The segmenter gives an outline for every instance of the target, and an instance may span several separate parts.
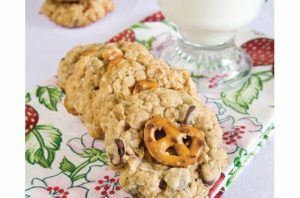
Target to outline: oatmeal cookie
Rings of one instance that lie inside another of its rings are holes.
[[[68,78],[73,74],[76,63],[80,60],[81,57],[86,56],[92,56],[94,51],[95,52],[96,52],[103,47],[103,44],[90,44],[86,45],[83,45],[77,46],[70,50],[60,61],[57,73],[58,85],[62,90],[65,90],[65,85]]]
[[[41,12],[45,14],[49,19],[59,25],[70,28],[81,27],[86,26],[105,16],[108,13],[114,10],[114,4],[113,0],[75,0],[71,1],[61,0],[46,0],[44,4],[43,4],[41,8]]]
[[[92,121],[93,119],[92,108],[93,99],[97,92],[100,92],[100,80],[102,76],[106,71],[108,66],[110,66],[114,59],[122,57],[126,57],[131,60],[127,55],[130,54],[138,54],[148,56],[150,56],[149,51],[145,49],[142,45],[136,43],[124,42],[119,43],[101,44],[88,45],[75,47],[62,60],[59,66],[58,73],[58,83],[60,88],[64,90],[65,94],[65,108],[71,113],[75,115],[79,115],[91,135],[95,138],[99,138],[103,137],[103,133],[95,133],[93,129]]]
[[[89,130],[96,134],[100,134],[101,137],[104,132],[101,128],[101,119],[100,112],[104,106],[103,114],[105,115],[108,110],[109,112],[109,107],[130,96],[146,89],[161,87],[178,90],[182,90],[196,97],[195,87],[190,76],[190,73],[185,70],[174,69],[161,60],[154,58],[147,50],[141,51],[128,50],[122,57],[119,57],[112,61],[107,67],[107,72],[102,77],[100,81],[100,89],[96,94],[95,98],[93,101],[93,107],[92,109],[94,117],[88,125],[90,126]]]
[[[178,197],[186,198],[191,197],[204,198],[208,193],[209,188],[220,175],[221,171],[225,166],[227,162],[227,155],[220,147],[222,133],[214,113],[198,100],[185,92],[162,88],[157,88],[144,91],[135,95],[128,97],[112,107],[110,112],[103,116],[102,125],[106,131],[105,136],[105,143],[110,167],[115,170],[120,174],[120,183],[125,191],[142,198],[155,197]],[[154,134],[149,140],[147,134],[151,129]],[[195,130],[196,134],[190,135],[189,129]],[[165,157],[161,159],[159,157],[159,153]],[[173,158],[178,159],[178,162],[172,161]],[[174,139],[174,134],[180,135]],[[193,148],[198,151],[193,153]]]

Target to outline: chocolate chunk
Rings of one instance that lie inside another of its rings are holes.
[[[124,127],[125,132],[126,131],[130,129],[131,128],[129,124],[127,122]]]
[[[138,194],[131,194],[133,198],[140,198]]]
[[[159,184],[159,188],[163,190],[166,190],[167,186],[167,183],[163,180],[161,180]]]
[[[221,173],[221,172],[218,165],[215,161],[211,161],[205,164],[201,165],[200,170],[200,176],[203,183],[209,186],[213,185],[215,182],[219,177]]]
[[[120,157],[121,160],[123,156],[124,156],[125,152],[125,147],[123,141],[121,139],[117,138],[116,140],[115,138],[115,142],[118,148],[118,153]]]
[[[202,182],[207,185],[210,186],[214,184],[215,182],[215,180],[209,181],[208,181],[204,179],[202,179]]]
[[[181,122],[181,125],[187,124],[189,118],[191,113],[196,109],[196,106],[190,106],[186,114],[186,115],[185,119]]]

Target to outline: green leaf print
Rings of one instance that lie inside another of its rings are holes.
[[[150,27],[143,23],[137,23],[133,25],[132,24],[131,28],[136,29],[140,28],[145,29],[150,29]]]
[[[35,154],[37,161],[37,163],[41,165],[42,167],[46,168],[50,168],[53,161],[55,157],[55,151],[51,150],[48,150],[47,148],[41,147],[43,148],[39,148],[36,152]]]
[[[56,87],[42,86],[38,86],[36,93],[36,95],[38,98],[39,102],[52,111],[57,111],[57,103],[61,101],[62,101],[63,93],[60,89]]]
[[[35,129],[40,132],[41,137],[42,137],[46,148],[48,148],[54,150],[58,150],[60,146],[60,144],[62,140],[61,135],[62,135],[58,129],[50,125],[37,125]]]
[[[86,148],[81,156],[84,158],[89,158],[89,160],[92,164],[92,162],[96,162],[98,160],[104,163],[105,164],[107,164],[107,157],[104,151],[93,148],[87,148],[87,150]]]
[[[254,75],[252,76],[256,76],[260,78],[262,82],[267,82],[273,79],[273,77],[272,70],[266,70],[268,71],[263,71],[252,74]]]
[[[163,20],[165,21],[161,21],[162,23],[170,27],[175,31],[177,31],[177,29],[176,25],[172,22],[168,20]]]
[[[60,168],[59,166],[60,170],[62,170],[63,172],[67,172],[71,173],[74,172],[75,168],[76,169],[75,165],[71,162],[70,162],[65,156],[60,164]]]
[[[136,39],[135,41],[141,44],[149,50],[153,49],[152,48],[152,44],[155,39],[155,37],[151,37],[150,39],[146,40],[142,40]]]
[[[192,73],[191,72],[191,77],[194,79],[209,78],[206,76],[201,74],[199,75]]]
[[[248,81],[244,83],[242,87],[237,90],[230,91],[221,93],[221,97],[223,102],[226,106],[230,107],[238,112],[243,114],[247,114],[248,112],[249,106],[254,100],[258,98],[259,94],[259,91],[261,91],[263,85],[261,80],[258,76],[254,75],[252,75]]]
[[[25,98],[25,103],[27,103],[31,101],[31,98],[30,93],[26,93]]]
[[[234,166],[230,172],[229,171],[229,175],[228,173],[229,178],[226,182],[226,187],[229,187],[233,182],[237,176],[238,174],[243,168],[248,160],[252,157],[253,157],[253,153],[249,153],[246,149],[240,148],[239,149],[238,155],[234,160]]]
[[[26,146],[25,157],[27,161],[31,164],[35,164],[36,163],[40,165],[45,168],[50,168],[53,161],[54,161],[55,155],[55,151],[59,150],[60,145],[62,141],[61,136],[62,135],[59,130],[51,126],[43,125],[37,125],[30,133],[26,135],[25,142],[26,140]]]
[[[239,104],[237,101],[237,93],[232,91],[230,92],[226,92],[226,95],[223,91],[221,94],[221,97],[223,102],[226,106],[230,107],[238,112],[242,113],[243,114],[247,114],[247,109],[248,107],[244,104]]]

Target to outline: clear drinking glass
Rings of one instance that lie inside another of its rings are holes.
[[[157,0],[164,15],[178,26],[178,31],[177,36],[173,37],[166,35],[162,35],[160,39],[165,43],[159,48],[154,51],[155,55],[163,59],[173,66],[187,69],[191,72],[199,91],[203,93],[214,93],[235,87],[246,81],[250,74],[251,70],[251,61],[245,52],[235,44],[235,35],[238,30],[248,24],[258,16],[263,4],[265,0]]]

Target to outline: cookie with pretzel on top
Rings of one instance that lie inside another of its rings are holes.
[[[98,115],[108,118],[102,122],[105,126],[105,143],[110,167],[115,170],[120,174],[120,183],[124,190],[135,196],[143,198],[154,197],[196,197],[204,198],[208,193],[209,188],[219,177],[227,162],[227,155],[220,147],[222,133],[215,114],[210,110],[198,99],[183,91],[150,86],[150,88],[142,91],[120,100],[109,112],[104,115]]]

